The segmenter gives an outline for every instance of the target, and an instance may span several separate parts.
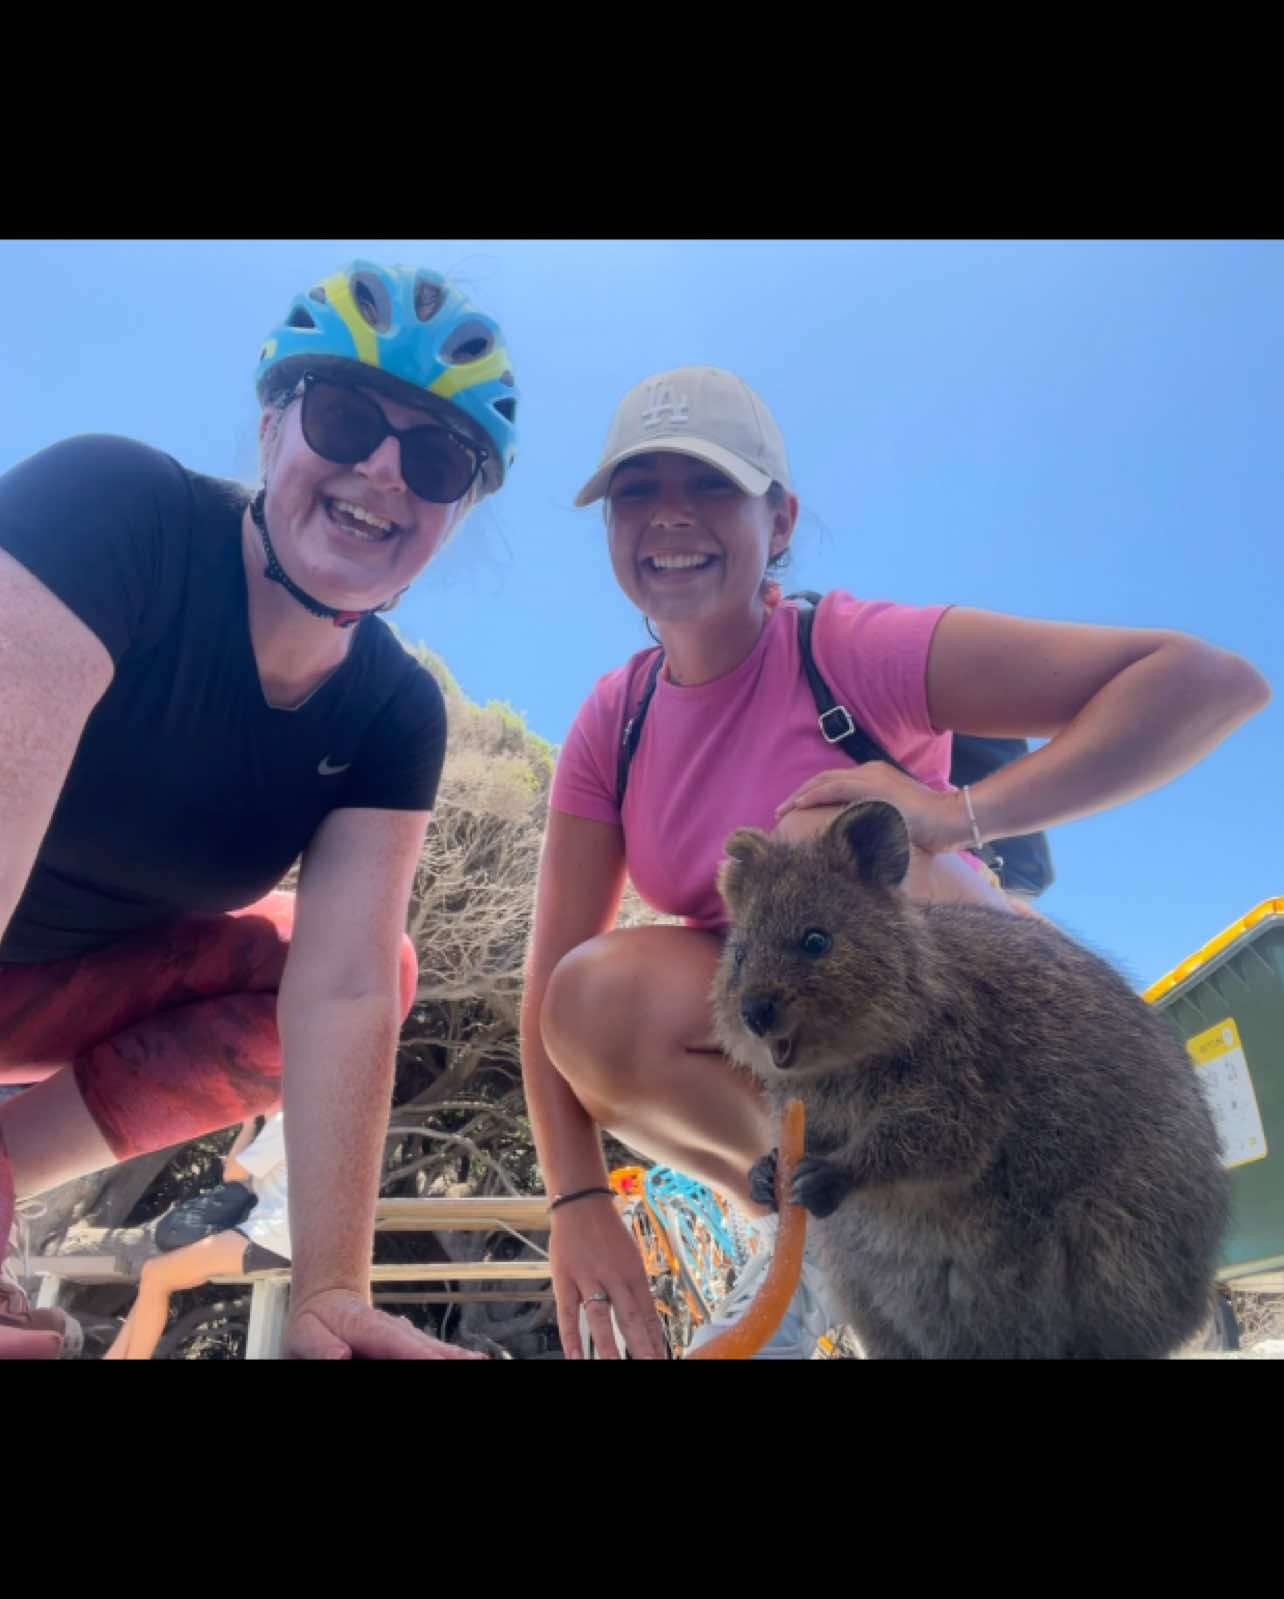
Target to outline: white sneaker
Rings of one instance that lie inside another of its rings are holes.
[[[798,1286],[775,1333],[750,1359],[811,1359],[819,1340],[842,1320],[827,1300],[822,1273],[808,1245],[805,1249]],[[718,1306],[711,1321],[696,1328],[688,1348],[696,1349],[739,1321],[755,1297],[763,1280],[774,1249],[775,1229],[756,1225],[761,1240],[757,1252],[748,1260],[734,1288]]]

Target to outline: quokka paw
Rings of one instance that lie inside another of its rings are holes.
[[[798,1163],[792,1185],[792,1198],[819,1219],[828,1216],[835,1210],[847,1191],[849,1183],[840,1171],[823,1158],[816,1156],[804,1156]]]
[[[776,1192],[776,1184],[778,1149],[774,1149],[755,1162],[748,1175],[751,1196],[755,1202],[770,1207],[773,1211],[777,1209]]]

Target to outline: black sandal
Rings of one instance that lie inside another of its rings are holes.
[[[158,1251],[169,1252],[234,1227],[248,1215],[257,1202],[257,1195],[245,1183],[233,1181],[223,1183],[208,1191],[181,1202],[160,1219],[156,1226],[155,1240]]]

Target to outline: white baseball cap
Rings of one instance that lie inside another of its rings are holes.
[[[707,365],[671,369],[646,378],[627,393],[614,414],[597,470],[573,501],[577,507],[587,506],[605,495],[614,469],[634,456],[664,451],[694,456],[716,467],[748,494],[763,495],[773,480],[789,487],[788,467],[782,435],[766,405],[754,391],[732,372]]]

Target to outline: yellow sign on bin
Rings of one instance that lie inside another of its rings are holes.
[[[1234,1019],[1229,1017],[1186,1041],[1186,1047],[1194,1063],[1221,1141],[1223,1163],[1228,1169],[1265,1158],[1268,1152],[1264,1130],[1239,1032]]]

